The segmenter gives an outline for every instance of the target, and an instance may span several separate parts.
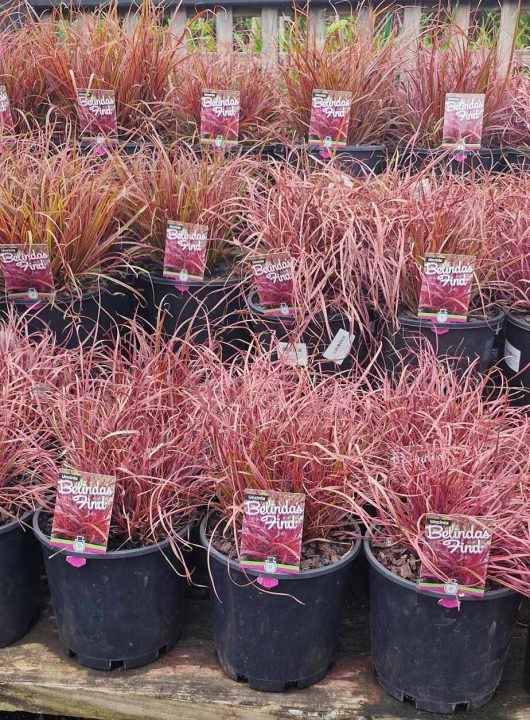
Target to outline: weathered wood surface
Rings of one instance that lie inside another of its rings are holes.
[[[62,655],[50,610],[27,637],[13,646],[0,650],[0,711],[21,711],[55,714],[102,720],[272,720],[396,720],[403,717],[430,720],[447,717],[418,712],[410,704],[401,704],[385,694],[374,680],[370,665],[367,610],[351,605],[345,617],[341,651],[337,662],[327,678],[312,688],[280,694],[259,693],[226,678],[218,666],[214,655],[207,600],[190,600],[185,632],[177,647],[165,657],[150,666],[131,671],[98,672],[83,668]],[[468,715],[457,716],[474,720],[530,720],[530,696],[522,691],[521,684],[524,630],[521,625],[517,629],[504,679],[497,695],[489,705]]]

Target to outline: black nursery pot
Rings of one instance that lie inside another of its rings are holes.
[[[167,540],[155,545],[135,549],[109,552],[105,555],[92,555],[84,553],[63,552],[52,546],[39,525],[40,512],[36,512],[33,522],[34,533],[41,544],[60,641],[67,655],[75,659],[82,665],[101,670],[110,670],[120,666],[129,669],[150,663],[176,644],[180,635],[183,622],[186,582],[179,574],[181,567]],[[73,567],[66,559],[66,555],[86,559],[86,564],[81,567]],[[187,529],[179,535],[185,536]]]
[[[287,352],[300,359],[300,364],[306,364],[313,370],[328,374],[349,372],[356,363],[362,364],[368,356],[367,333],[363,335],[353,321],[344,314],[336,313],[326,319],[321,315],[311,319],[303,330],[298,329],[293,318],[273,317],[267,315],[259,303],[257,294],[254,290],[247,297],[247,304],[251,314],[251,325],[253,333],[257,336],[262,347],[268,350],[277,343],[288,343]],[[307,357],[307,363],[302,363],[302,359]]]
[[[525,659],[524,665],[523,676],[523,684],[526,691],[530,693],[530,622],[527,633],[527,639]]]
[[[174,280],[165,278],[155,274],[142,273],[138,278],[137,287],[143,296],[145,301],[141,312],[144,319],[152,327],[156,326],[159,312],[163,313],[162,323],[164,334],[190,340],[197,344],[207,344],[210,338],[220,340],[224,358],[229,357],[239,351],[246,351],[250,341],[249,331],[243,318],[243,296],[240,278],[212,279],[191,283],[189,289],[181,290],[177,289]]]
[[[442,149],[434,149],[418,147],[409,147],[402,156],[400,164],[403,168],[418,172],[434,161],[439,161],[439,167],[447,169],[454,173],[466,174],[472,171],[489,172],[501,172],[507,169],[506,156],[502,148],[484,148],[474,151],[466,151],[465,157],[462,161],[454,159],[453,152]]]
[[[387,324],[383,324],[382,343],[382,356],[386,369],[392,371],[398,368],[401,363],[429,344],[433,347],[437,356],[455,358],[455,366],[463,370],[472,362],[478,359],[478,371],[485,372],[491,365],[492,353],[495,337],[502,329],[505,315],[503,309],[495,308],[494,313],[488,318],[470,320],[464,323],[437,323],[430,320],[403,316],[399,317],[400,329],[394,330]]]
[[[517,171],[530,172],[530,148],[522,148],[518,149],[513,149],[506,151],[508,168],[511,170]]]
[[[233,680],[247,682],[252,689],[275,692],[307,687],[317,682],[325,676],[333,662],[337,646],[347,581],[352,563],[360,552],[360,541],[336,564],[296,575],[282,576],[265,575],[280,580],[276,587],[263,591],[254,583],[260,573],[250,570],[243,573],[237,564],[210,546],[206,533],[207,518],[201,523],[201,541],[208,550],[214,592],[212,592],[214,641],[217,657],[225,673]]]
[[[508,384],[513,391],[510,396],[513,404],[521,406],[530,404],[530,324],[524,316],[508,312],[505,319],[504,334],[504,349],[501,360],[501,367],[508,380]]]
[[[40,610],[39,576],[40,570],[38,547],[30,527],[24,527],[23,523],[31,524],[31,513],[27,513],[20,522],[15,521],[0,527],[0,574],[2,578],[2,591],[0,595],[0,647],[4,647],[15,642],[25,635],[36,620]]]
[[[399,577],[381,565],[373,555],[368,539],[363,545],[370,565],[370,589],[372,662],[379,684],[391,695],[401,701],[412,700],[418,710],[440,713],[452,713],[458,710],[470,711],[483,705],[491,699],[500,681],[506,661],[513,628],[516,621],[521,597],[506,588],[487,592],[482,600],[475,598],[462,598],[460,610],[444,608],[437,604],[440,596],[435,593],[420,591],[414,583]]]
[[[387,148],[383,145],[353,145],[339,148],[333,154],[333,163],[345,173],[355,177],[362,177],[371,174],[382,174],[385,165]],[[308,148],[307,151],[314,162],[320,165],[328,162],[332,159],[321,152],[318,148]]]
[[[97,341],[104,340],[110,342],[115,338],[117,330],[125,325],[128,319],[132,317],[136,310],[137,301],[132,291],[115,282],[102,281],[97,288],[85,292],[80,296],[57,295],[52,302],[37,303],[24,299],[6,300],[0,303],[0,316],[6,313],[9,305],[15,306],[17,313],[27,319],[30,333],[40,333],[49,329],[53,334],[58,344],[67,348],[74,348],[80,345],[90,345]]]

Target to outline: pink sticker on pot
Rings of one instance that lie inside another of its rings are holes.
[[[332,90],[313,90],[311,113],[308,141],[309,146],[324,148],[329,151],[347,144],[347,138],[352,100],[352,93],[348,92]]]
[[[445,97],[445,106],[442,147],[446,149],[453,149],[457,154],[480,149],[481,144],[485,98],[485,94],[449,93]]]
[[[240,108],[240,91],[220,90],[203,90],[201,98],[200,143],[210,144],[220,149],[227,145],[234,145],[238,144]]]
[[[90,145],[100,154],[104,154],[108,145],[117,142],[117,121],[115,95],[114,90],[94,89],[88,90],[79,90],[77,94],[78,110],[81,138]]]
[[[74,471],[59,471],[57,493],[50,544],[56,547],[79,553],[96,554],[106,554],[114,497],[116,478],[94,473]]]
[[[20,246],[14,245],[0,247],[0,263],[2,270],[6,292],[11,299],[23,299],[37,303],[49,299],[54,290],[54,283],[47,244],[29,244]]]
[[[178,288],[186,290],[190,283],[202,281],[205,273],[208,244],[208,227],[204,225],[169,221],[167,226],[165,247],[163,277],[174,279]]]
[[[430,590],[444,595],[444,607],[456,607],[459,603],[458,598],[465,596],[482,598],[484,594],[491,543],[492,532],[488,527],[489,520],[482,518],[475,518],[467,516],[450,516],[434,514],[427,514],[422,548],[425,558],[421,565],[418,587],[422,590]]]
[[[270,490],[249,490],[245,491],[243,520],[241,533],[240,564],[242,568],[256,570],[270,575],[281,574],[298,574],[300,570],[300,562],[305,506],[305,498],[304,494],[286,493]]]
[[[282,317],[291,317],[294,312],[294,290],[292,260],[287,253],[273,253],[253,258],[252,265],[255,285],[263,312],[267,315]]]
[[[440,254],[427,254],[424,260],[418,312],[418,317],[430,319],[434,322],[441,324],[466,322],[474,276],[475,256]]]

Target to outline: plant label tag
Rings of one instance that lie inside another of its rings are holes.
[[[78,553],[95,554],[106,554],[114,498],[116,478],[94,473],[75,471],[60,471],[59,475],[56,501],[50,542],[53,546]]]
[[[169,221],[167,226],[165,247],[163,277],[175,280],[178,289],[187,289],[190,284],[202,281],[205,275],[208,244],[208,227],[204,225]]]
[[[278,343],[279,349],[279,355],[285,359],[287,365],[293,367],[306,367],[308,364],[308,355],[307,344],[299,342],[291,343],[285,341],[281,341]]]
[[[222,90],[203,90],[201,98],[200,142],[212,145],[216,148],[221,149],[227,145],[234,145],[238,144],[240,107],[240,91]]]
[[[322,90],[314,89],[312,96],[311,114],[308,141],[308,146],[319,147],[329,151],[337,148],[346,146],[353,94],[349,92],[332,90]]]
[[[333,339],[323,354],[323,357],[328,360],[333,361],[340,366],[350,353],[353,342],[355,338],[355,334],[350,334],[347,330],[340,328],[335,335]]]
[[[255,570],[271,575],[282,574],[298,574],[300,570],[301,549],[305,507],[305,495],[295,493],[287,493],[271,490],[254,490],[246,489],[244,495],[244,508],[240,549],[240,567]]]
[[[519,372],[520,368],[521,355],[521,351],[514,346],[507,340],[505,340],[504,351],[504,361],[508,367],[515,372]]]
[[[464,516],[450,516],[434,514],[427,514],[422,547],[424,555],[420,570],[419,588],[436,592],[450,598],[457,599],[466,595],[481,598],[484,594],[492,534],[487,519]]]
[[[4,85],[0,85],[0,138],[8,137],[13,135],[15,127],[12,117],[10,102],[6,86]]]
[[[453,93],[447,93],[445,97],[445,106],[443,132],[442,149],[452,149],[457,153],[463,153],[467,151],[480,149],[481,143],[485,98],[485,94]]]
[[[81,135],[82,139],[101,154],[106,153],[106,145],[116,143],[118,135],[115,95],[114,90],[94,89],[88,90],[78,90],[77,95],[77,104]]]
[[[22,299],[38,303],[49,299],[54,290],[54,282],[52,274],[48,248],[47,244],[29,244],[20,246],[14,245],[0,247],[0,264],[2,269],[6,291],[9,298],[14,299]]]
[[[427,254],[424,261],[418,312],[418,317],[429,319],[440,324],[466,322],[467,318],[474,275],[475,257],[471,256],[443,254]]]
[[[253,258],[252,265],[255,284],[261,306],[265,315],[280,317],[292,317],[294,313],[294,292],[292,258],[286,253],[275,253]]]

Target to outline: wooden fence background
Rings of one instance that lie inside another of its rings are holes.
[[[213,2],[209,0],[170,0],[163,3],[170,14],[172,27],[178,32],[184,29],[188,21],[199,12],[210,11],[215,20],[215,34],[217,47],[233,47],[234,26],[243,18],[255,18],[260,31],[261,41],[261,51],[266,58],[275,57],[278,51],[279,40],[285,33],[285,29],[293,14],[293,0],[236,0]],[[401,16],[401,32],[404,38],[413,48],[414,40],[419,37],[422,13],[434,11],[436,2],[424,4],[420,2],[398,5],[387,1],[374,3],[369,0],[359,3],[354,0],[310,0],[307,4],[302,0],[294,0],[294,5],[307,11],[309,27],[319,43],[324,41],[327,18],[340,18],[358,10],[365,21],[369,22],[374,6],[378,12],[397,8]],[[513,41],[521,15],[530,14],[530,0],[485,0],[479,3],[463,2],[452,5],[450,9],[453,17],[460,28],[466,32],[475,11],[497,10],[500,15],[498,53],[503,62],[509,61],[512,55]],[[125,22],[134,23],[135,8],[129,0],[118,0],[118,6],[126,17]],[[52,6],[60,4],[62,0],[34,0],[30,3],[36,9],[44,12]],[[530,67],[530,47],[514,51],[517,58]],[[82,7],[88,10],[102,4],[102,0],[80,0]]]

